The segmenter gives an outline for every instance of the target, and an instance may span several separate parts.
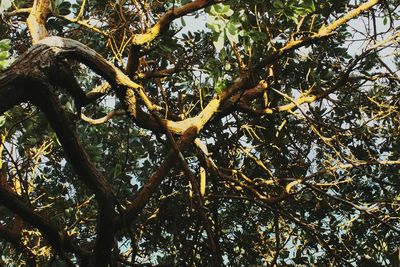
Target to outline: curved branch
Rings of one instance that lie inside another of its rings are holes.
[[[38,58],[41,53],[39,61],[44,61],[44,59],[51,60],[63,58],[73,58],[85,64],[107,80],[112,86],[126,90],[127,97],[125,98],[125,102],[128,106],[128,109],[132,115],[137,117],[133,118],[138,120],[137,113],[132,111],[137,111],[136,102],[129,100],[134,96],[133,92],[129,92],[128,88],[136,91],[143,101],[148,109],[152,110],[154,106],[146,95],[142,86],[134,82],[120,70],[93,50],[77,41],[69,39],[57,37],[49,37],[42,40],[35,46],[27,52],[28,55],[37,53]],[[194,117],[178,122],[167,120],[163,120],[167,127],[171,132],[181,134],[191,127],[194,126],[198,127],[206,121],[209,121],[211,117],[215,115],[219,108],[224,103],[229,100],[229,98],[242,89],[251,87],[248,75],[243,75],[243,77],[236,79],[234,83],[218,98],[214,98],[204,109],[201,113]],[[49,64],[48,68],[54,72],[51,68],[55,66]],[[154,120],[153,125],[154,128]]]
[[[5,105],[0,108],[2,113],[14,105],[24,101],[30,101],[37,106],[44,112],[61,143],[68,159],[73,166],[78,178],[86,184],[95,194],[99,204],[98,231],[94,252],[95,266],[106,266],[110,260],[112,246],[114,238],[115,198],[111,187],[104,176],[96,168],[89,158],[85,150],[77,137],[72,123],[56,97],[52,93],[52,88],[48,82],[46,72],[53,74],[57,73],[57,63],[54,62],[54,54],[49,52],[48,47],[41,45],[36,45],[23,57],[17,60],[13,66],[7,71],[0,74],[0,104],[4,101]],[[6,102],[11,99],[11,104]]]
[[[202,9],[206,7],[223,1],[221,0],[195,0],[195,1],[188,3],[181,7],[177,8],[173,8],[166,12],[155,25],[144,34],[138,34],[133,36],[132,43],[134,45],[142,45],[148,43],[152,41],[165,32],[168,28],[172,21],[189,13]]]
[[[4,15],[4,17],[8,18],[16,16],[24,16],[29,15],[32,9],[33,8],[21,8],[8,12],[3,13]]]
[[[126,114],[123,111],[119,110],[114,110],[112,111],[104,116],[104,117],[96,119],[93,119],[86,116],[85,114],[81,113],[81,119],[90,124],[102,124],[108,121],[115,116],[120,115]]]
[[[73,58],[85,64],[107,80],[114,88],[125,88],[127,96],[124,102],[128,105],[128,109],[135,118],[139,120],[143,119],[138,117],[139,114],[132,112],[131,110],[137,111],[135,101],[132,101],[131,106],[129,99],[134,96],[133,92],[129,92],[130,89],[137,92],[149,110],[154,106],[146,95],[142,86],[136,83],[111,63],[104,59],[103,57],[93,50],[77,41],[71,39],[56,37],[49,37],[40,41],[36,47],[37,50],[43,50],[42,54],[50,53],[52,58],[60,59],[61,58]],[[221,101],[225,101],[230,94],[228,94],[219,99],[213,99],[200,114],[192,118],[182,121],[177,122],[168,120],[163,120],[163,121],[171,132],[181,134],[191,127],[195,126],[197,127],[210,119],[217,111]],[[236,92],[246,84],[246,81],[240,79],[230,87],[232,93]],[[160,127],[154,125],[154,120],[151,126],[160,129]],[[145,125],[147,123],[142,120]]]

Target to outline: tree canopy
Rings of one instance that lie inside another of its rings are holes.
[[[2,0],[0,6],[0,229],[0,264],[8,266],[381,266],[399,266],[400,225],[400,3],[396,0],[357,0],[345,1],[323,0],[172,0],[116,1],[94,0]]]

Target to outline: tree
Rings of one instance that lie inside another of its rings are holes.
[[[400,128],[399,4],[396,0],[342,1],[324,0],[280,1],[236,0],[94,1],[1,0],[0,49],[0,144],[1,264],[11,266],[269,266],[300,265],[341,266],[346,265],[397,266],[399,262]]]

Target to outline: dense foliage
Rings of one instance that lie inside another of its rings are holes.
[[[2,0],[0,6],[0,253],[0,265],[13,266],[304,266],[399,266],[400,253],[400,4],[395,0],[345,1],[323,0],[168,0],[124,1]]]

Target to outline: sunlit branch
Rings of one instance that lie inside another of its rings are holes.
[[[108,121],[112,118],[116,116],[125,114],[125,112],[121,110],[114,110],[112,111],[103,117],[102,118],[94,119],[87,117],[85,114],[81,113],[81,119],[86,122],[93,125],[100,124],[102,124]]]
[[[156,38],[163,34],[168,28],[171,22],[177,18],[181,17],[187,14],[204,8],[210,5],[221,2],[221,0],[195,0],[186,4],[181,7],[175,8],[175,7],[166,12],[153,27],[143,34],[135,34],[132,40],[132,44],[136,45],[140,45],[148,43],[152,41]]]
[[[181,69],[173,68],[169,68],[171,69],[157,70],[151,71],[139,73],[136,75],[138,79],[142,79],[157,78],[163,78],[169,76],[178,72],[182,70]]]
[[[4,15],[6,18],[16,16],[25,15],[29,15],[32,9],[33,8],[19,8],[21,9],[17,9],[9,12],[5,12]]]
[[[355,18],[361,14],[363,12],[368,10],[379,3],[383,1],[379,0],[371,0],[369,1],[364,3],[359,6],[345,15],[330,24],[330,25],[321,27],[318,32],[319,35],[325,35],[329,34],[335,30],[342,25]]]
[[[56,17],[63,20],[68,21],[68,22],[77,24],[81,26],[90,31],[92,31],[100,34],[103,36],[108,37],[109,35],[108,33],[94,26],[89,24],[87,20],[78,19],[78,17],[73,19],[72,19],[67,16],[57,15]]]
[[[27,19],[27,24],[29,31],[31,35],[32,41],[34,44],[44,38],[48,36],[48,32],[45,25],[47,17],[51,14],[51,0],[36,0],[33,2],[33,6]]]

